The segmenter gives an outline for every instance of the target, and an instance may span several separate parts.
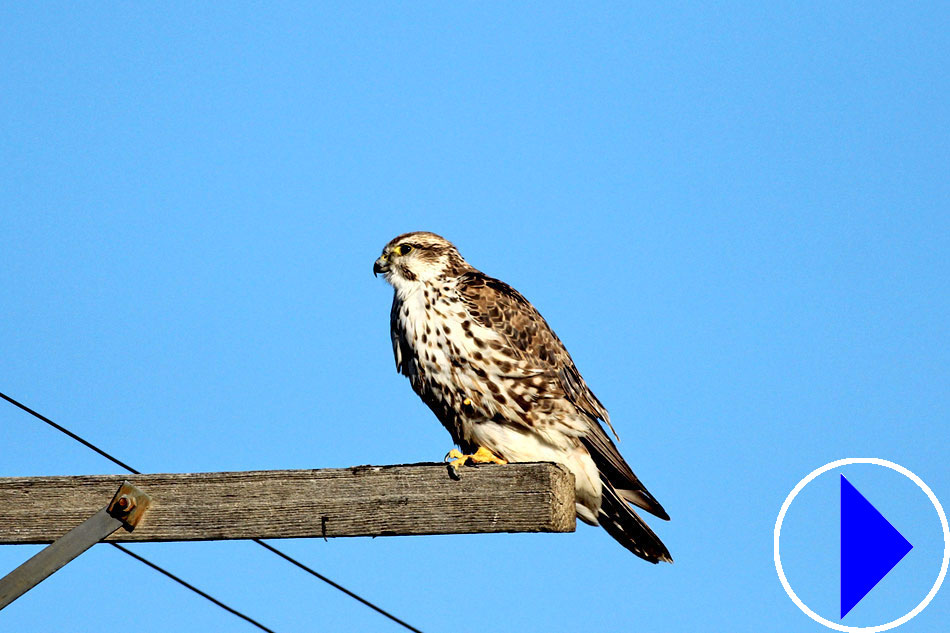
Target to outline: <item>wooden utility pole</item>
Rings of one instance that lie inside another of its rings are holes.
[[[49,544],[102,509],[126,480],[151,498],[148,510],[133,531],[116,530],[106,541],[167,541],[452,534],[502,532],[571,532],[575,528],[574,477],[561,466],[548,463],[465,466],[458,481],[449,478],[445,464],[362,466],[340,469],[259,471],[207,473],[0,478],[0,544]]]

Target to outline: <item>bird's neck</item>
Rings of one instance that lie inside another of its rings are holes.
[[[441,277],[437,278],[409,280],[399,277],[394,277],[391,282],[398,300],[403,303],[424,302],[427,298],[431,303],[446,294],[454,291],[458,282],[456,277]]]

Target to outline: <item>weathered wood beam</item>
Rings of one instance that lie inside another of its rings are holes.
[[[338,469],[202,473],[0,478],[0,544],[48,544],[106,506],[123,480],[128,480],[151,497],[152,502],[142,521],[132,533],[121,529],[107,539],[113,541],[174,541],[269,538],[418,535],[503,532],[573,532],[575,520],[573,475],[555,464],[531,464],[486,465],[463,468],[460,481],[449,478],[445,464],[366,466]]]

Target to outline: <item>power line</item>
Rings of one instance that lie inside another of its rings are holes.
[[[229,612],[241,618],[265,632],[270,633],[276,632],[239,611],[231,607],[163,568],[115,542],[108,543],[124,553],[132,557],[187,588]]]
[[[362,603],[370,608],[387,617],[411,631],[415,633],[422,633],[418,629],[389,613],[358,595],[289,556],[260,539],[251,539],[256,543],[260,545],[298,567]]]
[[[261,546],[356,600],[414,633],[422,633],[421,631],[378,606],[314,570],[260,539],[250,539]],[[84,445],[119,466],[134,474],[142,473],[45,416],[1,392],[0,397]],[[129,550],[114,543],[110,543],[129,555],[152,567],[172,579],[225,609],[266,631],[271,631],[247,616],[231,608],[191,585],[186,582]]]
[[[207,593],[145,558],[118,544],[108,543],[127,555],[141,562],[169,578],[175,581],[218,606],[250,623],[263,631],[270,633],[276,632],[241,612],[231,607]],[[74,439],[132,473],[142,474],[109,454],[27,406],[0,392],[0,397]]]
[[[1,392],[0,397],[17,407],[23,410],[77,441],[123,468],[135,474],[141,474],[140,472],[97,447],[81,437],[77,435],[34,410],[21,403]]]

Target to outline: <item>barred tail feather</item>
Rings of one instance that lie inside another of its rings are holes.
[[[672,563],[673,560],[668,550],[659,538],[608,482],[604,481],[599,519],[600,524],[618,542],[638,557],[655,564],[661,561]]]

